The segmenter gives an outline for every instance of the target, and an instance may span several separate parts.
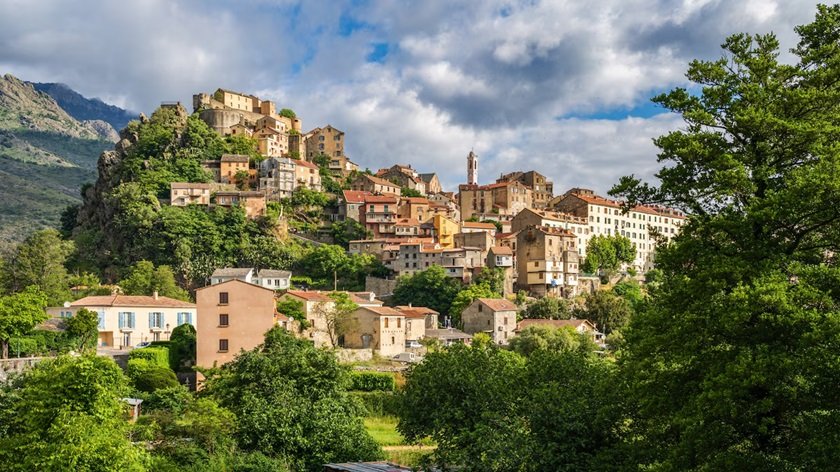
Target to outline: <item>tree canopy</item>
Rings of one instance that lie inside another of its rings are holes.
[[[596,235],[591,238],[587,244],[586,257],[581,267],[585,272],[592,273],[604,273],[609,274],[619,269],[622,263],[631,263],[635,258],[635,247],[629,239],[623,236],[616,235],[612,236],[604,235]]]
[[[427,269],[408,276],[400,277],[394,290],[392,300],[395,305],[405,305],[412,304],[416,306],[425,306],[443,314],[449,313],[453,300],[461,288],[461,284],[456,280],[447,276],[443,268],[437,265],[433,265]]]
[[[33,285],[26,288],[21,292],[0,297],[0,348],[2,348],[2,358],[8,358],[9,352],[9,340],[13,337],[28,334],[37,324],[46,320],[47,296],[38,287]]]
[[[838,117],[840,113],[840,46],[840,6],[820,6],[815,22],[796,28],[800,42],[792,51],[792,61],[779,62],[779,43],[774,35],[734,34],[723,43],[724,55],[720,60],[691,62],[687,75],[697,92],[677,88],[653,100],[683,117],[686,125],[655,140],[664,166],[658,174],[660,186],[644,184],[634,177],[625,177],[612,193],[627,199],[629,204],[652,202],[673,205],[689,212],[688,222],[670,245],[661,245],[656,257],[662,278],[624,332],[626,346],[621,361],[633,403],[632,436],[640,464],[666,470],[828,470],[840,459],[840,398],[832,387],[840,380],[836,347],[840,341],[840,271],[835,259],[840,243],[840,211],[835,203],[840,196],[840,158]]]

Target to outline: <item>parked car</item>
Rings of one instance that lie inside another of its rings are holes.
[[[151,342],[141,342],[136,345],[135,348],[142,348],[147,347],[151,345]]]
[[[420,348],[423,346],[416,340],[407,340],[405,343],[405,347],[408,349],[413,348]]]
[[[414,363],[420,362],[423,358],[412,352],[405,352],[397,355],[393,357],[394,360],[399,362]]]

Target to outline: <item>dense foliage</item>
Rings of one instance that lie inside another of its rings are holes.
[[[840,159],[838,118],[840,114],[840,6],[820,7],[815,22],[797,28],[800,40],[789,63],[779,62],[779,43],[773,34],[753,36],[738,34],[726,39],[722,60],[692,62],[686,76],[699,86],[694,92],[679,88],[654,99],[663,106],[682,115],[686,125],[655,140],[665,165],[658,175],[661,184],[656,188],[627,177],[612,192],[633,202],[659,202],[678,206],[692,214],[679,236],[656,254],[662,280],[624,332],[626,344],[621,366],[633,396],[633,429],[627,437],[642,464],[665,470],[830,470],[840,459],[840,397],[834,387],[840,379],[837,349],[840,342],[840,275],[836,254],[840,246],[840,214],[835,203],[840,196]]]
[[[394,290],[392,301],[394,305],[406,305],[425,306],[443,314],[449,313],[453,300],[461,288],[461,284],[453,278],[447,276],[443,268],[434,264],[427,269],[408,276],[400,277]]]
[[[396,386],[394,375],[386,372],[358,371],[354,371],[351,376],[351,381],[350,390],[369,392],[374,391],[393,391]]]
[[[363,412],[360,406],[345,391],[350,382],[348,368],[341,366],[331,352],[314,348],[310,342],[296,338],[279,328],[275,328],[267,333],[265,343],[254,350],[243,353],[232,362],[223,366],[217,375],[208,379],[206,392],[222,406],[231,410],[238,418],[235,436],[243,450],[258,451],[270,457],[284,458],[296,468],[307,470],[321,470],[323,463],[377,459],[382,452],[365,430],[360,418]]]
[[[586,257],[581,267],[583,271],[588,273],[611,274],[620,268],[622,264],[631,263],[635,258],[636,251],[634,246],[629,239],[623,236],[616,235],[612,236],[604,235],[594,235],[587,243]]]

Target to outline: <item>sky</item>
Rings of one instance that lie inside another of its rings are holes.
[[[397,163],[410,164],[420,172],[437,172],[447,191],[466,181],[466,155],[473,149],[479,156],[479,183],[492,183],[503,172],[536,169],[554,181],[556,194],[573,187],[588,187],[603,194],[623,175],[633,174],[651,181],[660,166],[652,139],[682,126],[681,119],[650,102],[650,97],[677,87],[692,87],[683,76],[691,59],[720,59],[723,39],[736,32],[776,33],[785,52],[797,43],[793,27],[814,20],[816,2],[800,0],[601,0],[597,1],[481,0],[411,1],[273,0],[0,0],[0,72],[37,82],[63,82],[84,95],[148,115],[163,101],[180,101],[190,107],[192,94],[226,88],[251,93],[297,111],[305,130],[328,124],[346,132],[346,154],[361,166],[374,170]]]

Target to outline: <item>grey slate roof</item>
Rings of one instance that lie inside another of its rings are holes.
[[[258,270],[257,277],[260,278],[268,277],[273,278],[290,278],[292,274],[290,271],[277,270],[267,269]]]
[[[246,277],[254,268],[219,268],[212,273],[211,277]]]

